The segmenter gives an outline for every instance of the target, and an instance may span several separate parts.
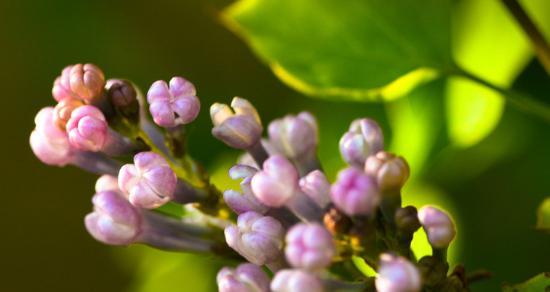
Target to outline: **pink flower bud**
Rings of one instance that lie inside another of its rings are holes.
[[[300,179],[299,184],[302,191],[317,203],[320,207],[324,208],[326,206],[330,203],[330,184],[327,179],[323,172],[319,170],[315,170]]]
[[[66,129],[66,125],[70,118],[73,111],[79,107],[85,105],[81,100],[68,98],[70,99],[63,99],[55,106],[54,111],[54,120],[57,126],[64,130]]]
[[[332,201],[336,206],[338,208],[348,215],[363,215],[367,216],[373,213],[380,203],[380,195],[376,183],[373,178],[365,174],[360,170],[353,167],[349,167],[341,171],[338,175],[337,181],[331,186],[331,197]]]
[[[104,191],[98,193],[93,197],[92,201],[94,205],[94,211],[86,216],[85,221],[86,228],[91,235],[97,240],[110,245],[127,245],[136,241],[141,233],[141,227],[142,223],[141,216],[138,211],[121,196],[117,192],[111,191]]]
[[[258,213],[264,214],[268,211],[268,207],[263,204],[254,196],[250,183],[253,176],[257,171],[256,168],[244,165],[235,165],[229,170],[229,174],[232,179],[243,179],[240,184],[242,193],[232,190],[228,190],[224,192],[224,200],[230,208],[238,214],[244,213],[250,211],[254,211]]]
[[[279,221],[271,217],[265,216],[255,212],[246,212],[238,216],[237,225],[228,226],[225,230],[225,238],[228,245],[244,257],[249,261],[257,265],[263,265],[277,261],[281,256],[281,252],[283,244],[284,230]]]
[[[96,66],[92,64],[76,64],[71,67],[69,72],[70,76],[69,78],[70,88],[72,92],[82,99],[88,103],[92,102],[102,93],[105,82],[105,78],[103,72]],[[62,79],[64,78],[62,75]]]
[[[429,241],[432,246],[436,248],[446,248],[451,242],[454,238],[456,234],[455,226],[452,220],[448,214],[443,211],[436,208],[432,206],[425,206],[418,211],[418,218],[426,233]]]
[[[292,159],[296,159],[297,160],[315,155],[318,141],[318,127],[314,116],[308,112],[303,112],[295,116],[289,115],[283,118],[272,121],[269,126],[268,130],[270,141],[279,152]]]
[[[59,102],[66,99],[80,99],[80,97],[71,90],[70,83],[70,74],[71,70],[74,65],[69,65],[62,70],[61,76],[57,77],[54,83],[52,90],[52,94],[55,100]]]
[[[118,178],[114,176],[108,175],[102,175],[102,176],[98,178],[95,185],[95,189],[96,193],[99,193],[105,191],[111,191],[120,192],[120,190],[118,184]]]
[[[301,270],[284,269],[277,272],[272,281],[270,286],[272,291],[275,292],[323,292],[324,290],[323,285],[319,278],[314,275]]]
[[[251,184],[252,189],[256,197],[264,204],[271,207],[281,207],[294,195],[298,187],[298,173],[294,166],[286,159],[282,156],[278,155],[274,155],[266,160],[263,165],[263,169],[255,174],[252,179]]]
[[[101,150],[104,146],[107,140],[108,132],[108,126],[105,118],[102,112],[94,106],[87,105],[79,107],[72,112],[71,117],[67,123],[66,128],[72,146],[80,150],[96,152]]]
[[[383,150],[384,144],[382,131],[377,123],[373,120],[364,118],[365,119],[358,119],[352,122],[348,131],[342,137],[339,143],[340,151],[345,161],[349,164],[358,167],[363,167],[367,157]]]
[[[163,127],[174,127],[180,125],[189,123],[196,119],[200,110],[200,102],[196,95],[196,91],[193,84],[181,77],[173,77],[170,81],[169,87],[165,81],[160,80],[155,82],[150,88],[147,94],[147,99],[150,105],[149,109],[156,124]]]
[[[166,203],[172,199],[176,188],[177,180],[176,175],[163,157],[153,152],[141,152],[134,156],[134,164],[126,164],[120,170],[118,177],[118,183],[121,190],[128,198],[131,204],[137,207],[149,209],[156,208]]]
[[[374,155],[370,156],[365,163],[365,172],[370,175],[376,178],[378,186],[382,192],[401,189],[409,177],[409,167],[406,161],[401,157],[384,151],[380,151]]]
[[[231,108],[224,104],[215,103],[211,106],[210,111],[211,118],[214,126],[212,130],[213,136],[225,143],[229,146],[238,149],[248,149],[256,145],[260,141],[261,135],[263,129],[259,115],[253,105],[245,99],[236,97],[232,101]]]
[[[71,147],[66,133],[57,126],[54,121],[54,109],[51,107],[44,108],[36,115],[35,120],[36,127],[31,134],[30,139],[30,143],[32,150],[38,159],[39,159],[44,163],[49,165],[64,166],[72,161],[73,155],[73,151]]]
[[[418,269],[411,263],[402,257],[389,254],[382,254],[380,258],[380,266],[378,270],[378,275],[375,281],[375,285],[378,292],[415,292],[421,290],[421,278]]]
[[[329,266],[336,252],[332,237],[332,235],[321,225],[317,223],[308,224],[302,223],[292,227],[288,232],[286,236],[286,244],[285,253],[288,261],[294,268],[301,268],[312,271],[321,270]]]
[[[218,272],[217,279],[218,288],[219,292],[270,292],[269,287],[270,281],[266,274],[262,270],[259,266],[248,263],[240,265],[235,269],[225,267]]]

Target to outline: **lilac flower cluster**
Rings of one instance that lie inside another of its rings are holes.
[[[347,165],[332,184],[325,174],[317,156],[318,126],[314,115],[304,112],[272,121],[267,127],[267,138],[261,138],[264,128],[256,108],[246,99],[235,97],[230,105],[215,103],[210,108],[213,136],[229,146],[246,152],[229,171],[230,178],[240,181],[240,190],[219,191],[210,181],[208,175],[185,149],[187,137],[185,127],[197,117],[201,106],[194,85],[182,77],[174,77],[169,82],[155,81],[144,98],[130,81],[115,79],[105,80],[102,70],[91,64],[67,66],[55,81],[52,93],[58,105],[44,108],[37,114],[30,142],[33,152],[44,163],[57,166],[73,165],[100,175],[92,198],[93,212],[85,216],[85,226],[94,239],[110,245],[125,245],[140,243],[167,250],[212,253],[232,261],[245,262],[234,268],[224,268],[217,275],[219,291],[410,291],[452,289],[467,289],[467,280],[456,270],[449,274],[446,252],[456,233],[453,221],[447,213],[433,206],[426,206],[418,210],[412,206],[401,206],[401,191],[409,176],[409,167],[404,158],[384,151],[382,130],[375,121],[367,118],[355,120],[339,142],[340,153]],[[417,260],[410,247],[413,235],[421,226],[426,233],[434,253]],[[377,271],[376,277],[365,276],[355,264],[361,260]],[[182,207],[183,216],[168,216],[163,207],[168,204]],[[267,269],[274,275],[270,280]]]

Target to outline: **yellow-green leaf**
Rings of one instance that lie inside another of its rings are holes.
[[[547,197],[541,204],[538,209],[537,212],[537,219],[536,228],[550,232],[550,197]]]
[[[503,292],[542,292],[550,290],[550,272],[546,272],[538,275],[534,277],[523,283],[515,285],[503,285]]]

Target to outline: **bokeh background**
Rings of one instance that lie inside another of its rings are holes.
[[[144,90],[156,80],[181,74],[196,84],[204,108],[214,101],[229,101],[234,94],[252,99],[266,122],[287,113],[308,110],[317,115],[321,130],[321,158],[332,176],[342,164],[337,148],[338,138],[354,118],[368,116],[378,119],[387,134],[389,145],[392,141],[392,130],[388,122],[387,107],[382,104],[339,102],[308,98],[282,84],[244,43],[220,23],[217,13],[231,1],[166,0],[142,1],[0,0],[0,78],[2,86],[2,112],[0,116],[4,131],[0,146],[3,165],[0,169],[2,203],[0,213],[0,270],[0,291],[215,291],[215,273],[221,264],[217,259],[154,251],[145,247],[113,248],[97,243],[85,232],[82,218],[90,211],[95,177],[72,168],[54,168],[43,165],[34,157],[28,145],[29,134],[33,127],[33,117],[40,108],[53,103],[50,92],[53,81],[65,65],[80,62],[92,62],[102,67],[108,77],[122,77],[132,80]],[[435,142],[406,195],[409,202],[424,203],[433,201],[453,211],[459,225],[458,241],[453,252],[455,262],[464,263],[469,270],[486,269],[495,273],[492,279],[472,286],[474,291],[494,291],[504,282],[520,282],[540,272],[550,270],[550,236],[534,229],[536,208],[550,192],[550,129],[547,123],[507,106],[498,128],[478,144],[467,148],[448,146],[444,117],[431,122],[441,126],[433,138]],[[210,136],[210,121],[204,110],[192,127],[190,151],[212,171],[222,176],[229,157],[236,155]],[[547,99],[550,94],[550,80],[534,58],[515,82],[513,86]],[[442,97],[435,94],[424,97],[423,102],[443,103]],[[409,135],[410,141],[400,141],[404,149],[417,138],[413,130]]]

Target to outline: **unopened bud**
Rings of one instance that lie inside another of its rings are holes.
[[[215,137],[231,147],[238,149],[248,149],[256,145],[260,140],[263,128],[258,114],[253,105],[245,99],[237,97],[232,100],[231,107],[224,104],[214,103],[210,109],[210,113],[213,125],[212,133]]]
[[[451,218],[447,213],[432,206],[425,206],[418,211],[418,218],[423,227],[426,232],[429,241],[432,246],[436,248],[446,248],[451,242],[454,238],[456,234],[455,226]]]
[[[384,151],[381,151],[368,158],[365,164],[365,172],[370,175],[376,178],[379,187],[382,192],[401,189],[409,177],[410,170],[408,165],[404,158]]]
[[[384,144],[382,131],[377,123],[373,120],[365,118],[363,119],[358,119],[352,122],[348,131],[342,137],[339,143],[340,151],[345,161],[349,164],[358,167],[363,167],[367,157],[376,153],[379,151],[383,150]]]

